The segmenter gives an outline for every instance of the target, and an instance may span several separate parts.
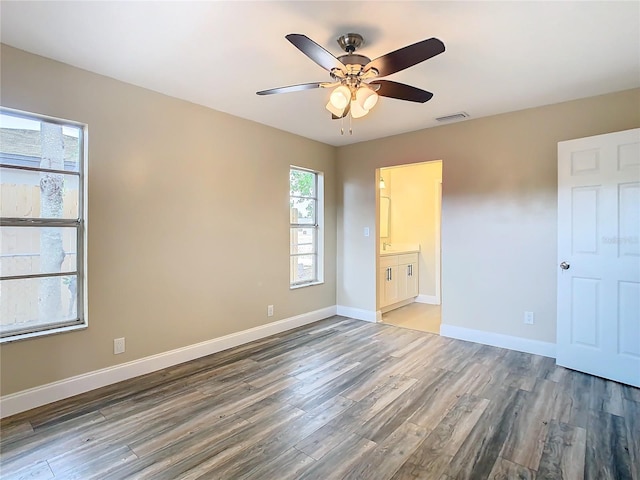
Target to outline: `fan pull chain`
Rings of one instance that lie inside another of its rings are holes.
[[[352,116],[350,112],[349,113],[349,135],[351,135],[353,134],[352,125]]]
[[[344,117],[345,116],[341,117],[341,130],[340,128],[341,135],[344,135]]]

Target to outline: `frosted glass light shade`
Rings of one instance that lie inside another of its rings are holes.
[[[368,113],[368,111],[361,107],[360,103],[358,101],[354,100],[351,103],[351,109],[350,111],[353,118],[360,118],[364,116]]]
[[[337,108],[329,101],[326,106],[326,109],[334,115],[341,118],[344,112],[345,108]]]
[[[334,90],[331,94],[330,98],[330,102],[335,108],[340,109],[344,109],[348,105],[351,98],[351,92],[347,86],[341,85]]]
[[[378,94],[374,91],[367,87],[362,86],[358,89],[356,93],[356,98],[361,107],[365,110],[369,110],[374,107],[377,102],[378,98]]]

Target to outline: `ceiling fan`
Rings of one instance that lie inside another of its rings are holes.
[[[337,42],[346,53],[337,58],[305,35],[299,34],[288,34],[285,38],[316,63],[329,72],[333,81],[300,84],[259,91],[258,95],[278,94],[318,88],[334,88],[326,107],[332,114],[332,118],[337,119],[345,117],[350,114],[354,118],[360,118],[367,114],[376,103],[380,96],[421,103],[425,103],[433,97],[433,93],[408,85],[388,80],[379,79],[410,67],[446,51],[443,42],[436,38],[427,39],[399,49],[372,60],[365,56],[354,52],[364,44],[363,36],[356,33],[349,33],[338,37]]]

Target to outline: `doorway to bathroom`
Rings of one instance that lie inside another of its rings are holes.
[[[439,334],[441,321],[441,234],[442,160],[381,168],[378,171],[378,226],[379,244],[377,278],[377,304],[382,322],[402,327]]]

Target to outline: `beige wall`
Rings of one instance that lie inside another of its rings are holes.
[[[376,225],[375,170],[380,167],[443,159],[442,239],[442,281],[443,323],[456,326],[550,342],[555,342],[556,294],[557,141],[640,127],[640,88],[617,93],[463,122],[338,148],[338,281],[337,300],[339,305],[373,311],[376,305],[376,238],[362,236],[363,227]],[[535,311],[536,325],[523,325],[524,310]]]
[[[77,121],[89,124],[89,236],[88,240],[89,328],[82,331],[5,344],[0,349],[2,395],[207,340],[336,304],[335,148],[10,48],[1,46],[1,105]],[[326,186],[325,285],[289,291],[288,170],[290,163],[324,171]],[[113,356],[113,338],[126,337],[127,353]],[[275,305],[275,317],[266,318],[267,304]]]
[[[381,167],[443,159],[443,323],[553,342],[555,337],[556,213],[556,142],[640,126],[640,89],[459,123],[336,149],[303,138],[2,46],[0,101],[5,106],[88,123],[89,129],[89,329],[0,346],[0,391],[2,395],[166,351],[335,304],[372,311],[376,308],[376,236],[363,237],[363,227],[375,228],[375,170]],[[288,287],[288,164],[323,170],[326,182],[325,285],[291,291]],[[123,336],[127,339],[127,353],[113,356],[113,338]],[[523,326],[522,311],[534,310],[537,324]],[[266,304],[275,304],[275,317],[266,318]]]
[[[436,221],[440,219],[436,211],[440,207],[436,199],[436,182],[442,179],[442,161],[431,162],[381,169],[380,173],[385,180],[386,188],[380,190],[380,195],[386,195],[391,198],[390,235],[387,241],[393,244],[420,244],[419,269],[419,294],[431,297],[436,297]]]

